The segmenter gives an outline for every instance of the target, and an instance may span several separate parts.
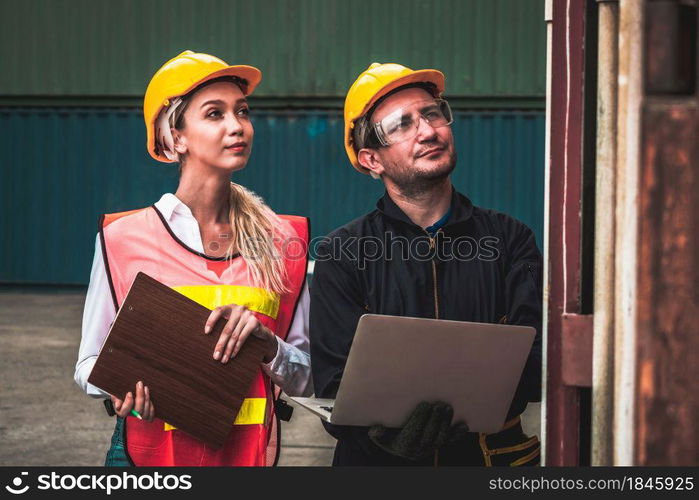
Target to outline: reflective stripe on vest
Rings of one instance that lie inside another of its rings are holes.
[[[266,398],[246,398],[242,404],[240,410],[233,423],[234,425],[264,424],[265,418]],[[176,427],[164,422],[164,430],[167,431],[178,429]]]
[[[172,288],[210,310],[222,305],[235,304],[244,306],[248,309],[276,319],[278,315],[280,303],[279,295],[261,288],[242,286],[220,285],[208,285],[204,286],[176,286]]]

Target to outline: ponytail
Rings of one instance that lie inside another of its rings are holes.
[[[230,211],[229,215],[235,240],[235,247],[246,261],[250,280],[266,290],[280,294],[288,293],[286,267],[280,247],[284,240],[291,235],[284,230],[285,226],[281,220],[264,202],[259,196],[240,185],[231,182],[230,199]],[[228,248],[227,257],[232,257],[232,248]]]

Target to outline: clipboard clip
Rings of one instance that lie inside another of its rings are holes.
[[[116,412],[112,402],[111,399],[104,399],[103,402],[108,416],[112,417],[116,415]]]
[[[283,421],[287,422],[291,419],[293,412],[294,408],[287,403],[284,399],[279,398],[275,400],[274,405],[275,412],[278,418]]]

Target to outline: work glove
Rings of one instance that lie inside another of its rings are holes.
[[[447,443],[455,442],[465,439],[469,429],[463,421],[452,426],[453,408],[448,404],[441,402],[430,403],[421,401],[415,408],[403,427],[399,429],[388,429],[380,424],[370,427],[368,435],[371,441],[381,449],[392,455],[414,461],[422,460],[434,455],[435,451]]]

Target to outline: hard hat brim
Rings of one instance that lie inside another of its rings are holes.
[[[192,83],[185,91],[178,95],[171,96],[170,98],[177,97],[185,95],[204,83],[210,80],[226,76],[238,77],[248,82],[247,88],[244,91],[244,95],[247,96],[251,94],[260,82],[262,77],[261,71],[255,67],[244,65],[235,65],[220,69]]]
[[[445,89],[445,77],[440,71],[429,69],[417,70],[410,74],[399,78],[381,87],[363,109],[361,115],[366,114],[376,103],[380,99],[387,94],[396,89],[403,86],[416,83],[431,83],[435,85],[437,94],[434,96],[437,97],[443,93]]]

